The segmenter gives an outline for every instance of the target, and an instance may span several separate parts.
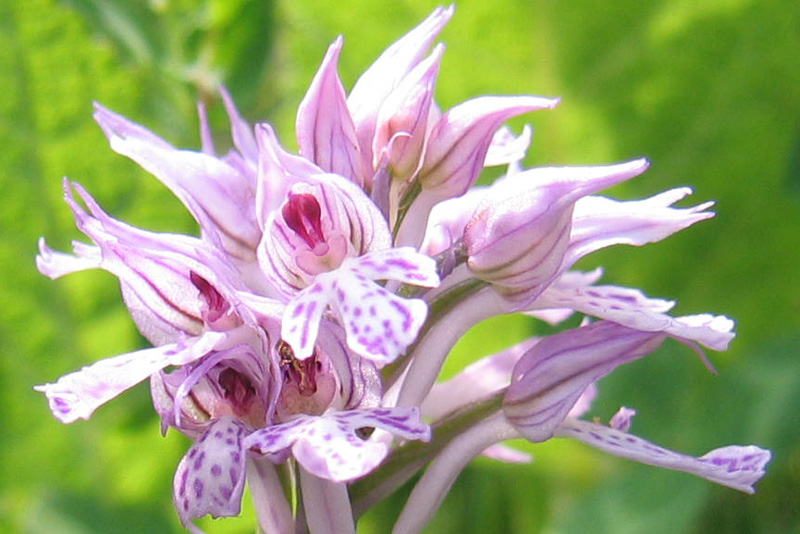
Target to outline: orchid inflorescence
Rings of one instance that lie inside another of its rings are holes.
[[[262,532],[354,533],[356,517],[425,468],[395,525],[395,533],[419,532],[436,510],[461,469],[480,453],[504,461],[525,461],[528,456],[501,443],[517,437],[538,443],[558,436],[572,438],[618,456],[689,473],[750,493],[771,455],[756,446],[727,446],[697,458],[670,451],[628,433],[635,411],[622,407],[608,425],[579,419],[596,395],[596,382],[618,366],[649,355],[668,337],[692,347],[706,363],[701,347],[724,351],[734,336],[730,318],[705,314],[670,318],[672,302],[650,298],[635,289],[596,284],[602,273],[570,270],[581,257],[614,244],[644,246],[710,217],[711,202],[688,208],[671,207],[692,191],[681,187],[639,201],[617,201],[594,194],[644,173],[649,163],[644,159],[608,166],[523,169],[521,163],[531,139],[528,126],[517,137],[503,123],[514,116],[555,107],[559,100],[530,96],[481,96],[442,112],[432,98],[444,45],[432,45],[454,10],[440,8],[384,52],[346,94],[336,71],[342,38],[331,44],[298,110],[296,128],[299,156],[285,151],[269,124],[247,125],[224,90],[220,91],[232,125],[233,149],[221,156],[216,153],[204,107],[200,107],[202,152],[179,150],[144,128],[97,104],[94,116],[115,151],[130,158],[160,179],[183,203],[200,226],[200,237],[150,232],[111,218],[80,184],[64,180],[65,197],[79,228],[94,244],[74,242],[72,255],[53,251],[41,240],[37,266],[50,278],[90,268],[103,268],[119,278],[123,298],[139,331],[154,347],[105,359],[36,389],[46,394],[55,417],[66,423],[89,418],[96,408],[148,378],[163,432],[173,427],[194,441],[174,474],[174,503],[183,525],[197,533],[196,517],[239,515],[245,482],[250,486]],[[575,312],[588,317],[580,326],[541,338],[534,337],[473,363],[448,381],[436,383],[451,348],[474,324],[498,315],[521,312],[556,326]],[[473,187],[485,166],[506,166],[505,175],[487,187]]]

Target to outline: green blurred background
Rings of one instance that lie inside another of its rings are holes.
[[[632,431],[668,447],[696,455],[729,443],[757,444],[774,450],[774,459],[753,497],[692,478],[612,458],[574,443],[555,441],[529,448],[537,461],[523,468],[479,459],[465,471],[427,532],[612,533],[800,533],[800,363],[800,23],[800,2],[781,0],[562,1],[464,0],[441,38],[447,46],[436,97],[444,109],[481,93],[562,96],[560,108],[524,117],[536,129],[528,164],[609,163],[646,155],[652,161],[651,171],[612,192],[620,198],[637,198],[686,184],[696,188],[692,203],[716,199],[718,217],[646,249],[614,248],[589,257],[580,267],[606,266],[605,282],[643,288],[650,296],[678,299],[677,314],[719,312],[737,319],[739,336],[729,352],[710,355],[721,374],[709,375],[688,349],[670,342],[654,356],[621,369],[600,384],[601,394],[589,416],[606,420],[623,404],[639,409]],[[218,82],[228,86],[247,119],[272,121],[292,149],[294,112],[329,42],[341,33],[346,37],[339,70],[347,88],[382,49],[427,15],[436,4],[430,1],[149,0],[1,0],[0,5],[0,371],[0,532],[77,534],[182,532],[171,506],[171,476],[188,443],[174,432],[162,439],[144,386],[99,410],[90,421],[63,426],[50,416],[44,399],[30,388],[98,359],[144,346],[122,306],[115,278],[103,272],[79,273],[53,283],[36,272],[33,260],[39,235],[62,251],[79,235],[61,198],[60,178],[65,175],[85,185],[112,215],[150,229],[196,232],[190,217],[164,187],[127,160],[112,153],[90,116],[93,99],[147,126],[180,147],[199,147],[195,101],[206,100],[222,144],[228,128],[214,92]],[[531,321],[517,318],[490,321],[458,346],[446,373],[542,328]],[[401,501],[390,501],[363,519],[363,533],[387,532]],[[202,523],[213,533],[252,533],[252,508],[246,505],[244,518]]]

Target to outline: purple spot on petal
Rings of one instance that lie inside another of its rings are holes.
[[[196,471],[200,470],[203,464],[203,463],[205,456],[205,452],[201,452],[194,461],[193,465],[193,469]]]
[[[398,302],[393,300],[389,302],[392,307],[400,313],[403,317],[403,325],[402,327],[404,332],[409,332],[413,323],[413,319],[408,309]]]
[[[188,470],[184,470],[182,473],[180,482],[179,487],[179,492],[181,495],[185,495],[188,476]]]

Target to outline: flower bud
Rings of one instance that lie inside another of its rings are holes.
[[[619,183],[639,174],[647,168],[646,160],[638,160],[627,163],[601,167],[540,168],[522,172],[492,186],[487,192],[464,231],[464,240],[468,254],[468,266],[476,277],[492,283],[501,294],[513,300],[529,300],[560,273],[563,258],[569,242],[574,204],[580,198]]]

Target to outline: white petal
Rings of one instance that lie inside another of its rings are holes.
[[[687,472],[719,484],[748,493],[754,493],[753,485],[765,474],[764,468],[771,458],[771,452],[755,446],[730,446],[716,449],[698,458],[671,451],[630,434],[601,425],[568,418],[556,431],[556,436],[574,438],[611,454],[654,466]]]
[[[207,430],[189,450],[180,463],[176,471],[173,484],[173,500],[182,522],[185,526],[193,519],[209,514],[213,517],[235,516],[240,513],[242,496],[245,480],[245,452],[241,445],[245,430],[243,425],[226,416],[211,424]]]

